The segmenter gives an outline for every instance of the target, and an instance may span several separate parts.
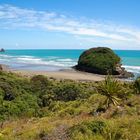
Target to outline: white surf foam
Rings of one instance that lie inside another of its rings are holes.
[[[62,59],[63,58],[50,57],[42,59],[40,58],[29,56],[22,56],[16,57],[18,56],[14,57],[15,56],[11,57],[10,61],[13,63],[15,62],[21,64],[25,64],[40,65],[50,65],[55,66],[66,67],[70,67],[76,65],[77,61],[72,59],[66,58],[65,60],[64,58]],[[5,58],[6,61],[8,59],[6,58]],[[2,59],[4,60],[4,58]]]
[[[136,73],[140,73],[140,66],[128,66],[124,65],[123,67],[128,71],[131,72]]]
[[[57,61],[62,62],[73,62],[75,60],[71,59],[65,58],[67,59],[57,59]]]
[[[76,59],[65,58],[52,56],[49,56],[45,58],[40,58],[32,56],[24,55],[16,56],[12,55],[0,54],[0,63],[3,64],[12,65],[14,68],[14,65],[21,65],[19,66],[24,65],[22,66],[31,65],[42,65],[47,67],[47,65],[52,66],[65,67],[71,67],[75,65],[76,65],[78,60]],[[137,75],[140,75],[140,66],[132,66],[124,65],[123,67],[128,71],[133,73]]]
[[[128,72],[132,72],[134,75],[134,79],[137,79],[135,78],[140,77],[140,66],[123,66]]]

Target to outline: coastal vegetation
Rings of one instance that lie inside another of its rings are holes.
[[[53,78],[49,78],[45,76],[38,75],[28,78],[15,74],[9,72],[0,71],[0,140],[53,140],[51,139],[60,140],[122,140],[126,139],[129,140],[133,140],[140,139],[140,82],[139,78],[133,82],[129,82],[119,81],[115,79],[111,76],[107,76],[105,80],[100,82],[77,81],[67,80],[57,80]]]

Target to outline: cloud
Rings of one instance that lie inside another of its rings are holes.
[[[99,42],[99,40],[106,40],[109,42],[118,42],[124,44],[124,43],[128,44],[130,43],[138,45],[140,45],[140,29],[138,29],[127,27],[123,25],[116,25],[106,22],[99,22],[94,20],[88,19],[77,19],[73,17],[60,14],[54,12],[44,11],[38,11],[30,9],[25,9],[10,5],[0,5],[0,29],[39,29],[43,30],[48,31],[62,32],[74,35],[75,36],[79,36],[86,39],[87,40],[92,40],[93,38],[94,42],[97,37]]]

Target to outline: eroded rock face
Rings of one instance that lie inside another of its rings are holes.
[[[117,75],[122,76],[126,78],[127,77],[131,77],[132,75],[132,74],[126,71],[125,70],[125,69],[121,67],[121,61],[120,57],[113,52],[114,51],[109,48],[103,47],[99,47],[95,48],[92,48],[83,52],[79,58],[78,63],[78,65],[74,67],[78,70],[88,72],[99,74],[105,75],[109,74],[113,75]]]

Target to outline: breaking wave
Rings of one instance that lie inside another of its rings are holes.
[[[40,66],[38,65],[42,66],[46,66],[46,70],[47,68],[47,66],[55,66],[65,68],[71,67],[75,65],[76,65],[77,61],[76,59],[63,58],[50,56],[51,57],[43,58],[39,58],[32,56],[22,56],[24,55],[19,56],[5,55],[0,55],[0,63],[3,64],[8,65],[13,67],[11,68],[17,68],[18,66],[21,67],[25,67],[31,65],[29,66],[33,65],[36,66],[34,65]]]
[[[140,66],[130,66],[124,65],[123,67],[128,71],[134,73],[135,77],[139,77],[140,75]]]
[[[67,58],[55,56],[41,57],[43,58],[39,57],[24,55],[12,55],[0,54],[0,64],[2,64],[9,65],[11,68],[16,69],[24,68],[25,69],[30,67],[31,71],[32,69],[36,70],[37,66],[38,67],[42,68],[43,65],[43,69],[48,70],[52,65],[52,67],[56,67],[61,69],[65,68],[69,68],[77,64],[78,59]],[[123,65],[123,66],[126,70],[135,74],[135,76],[140,76],[140,66],[135,66]]]

